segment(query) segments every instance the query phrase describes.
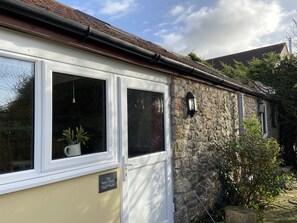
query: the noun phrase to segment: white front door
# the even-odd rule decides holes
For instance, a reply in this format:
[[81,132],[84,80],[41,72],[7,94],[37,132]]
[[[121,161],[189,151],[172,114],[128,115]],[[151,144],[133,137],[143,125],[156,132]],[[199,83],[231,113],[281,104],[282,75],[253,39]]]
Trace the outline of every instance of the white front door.
[[164,84],[130,78],[121,78],[120,81],[120,106],[122,114],[121,117],[121,129],[122,135],[121,140],[122,152],[121,156],[122,162],[122,204],[123,208],[122,213],[122,222],[127,223],[154,223],[173,222],[172,191],[171,155],[170,144],[169,116],[169,87]]

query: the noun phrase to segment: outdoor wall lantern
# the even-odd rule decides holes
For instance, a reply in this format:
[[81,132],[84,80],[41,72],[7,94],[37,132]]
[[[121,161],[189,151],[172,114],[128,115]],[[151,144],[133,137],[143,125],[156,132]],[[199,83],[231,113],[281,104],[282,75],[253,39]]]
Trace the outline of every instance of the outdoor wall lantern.
[[259,113],[261,114],[265,113],[265,106],[263,101],[261,101],[263,100],[259,101],[258,105]]
[[186,98],[187,102],[188,116],[189,114],[192,118],[194,115],[196,111],[197,113],[197,106],[196,99],[192,93],[190,92],[188,92]]

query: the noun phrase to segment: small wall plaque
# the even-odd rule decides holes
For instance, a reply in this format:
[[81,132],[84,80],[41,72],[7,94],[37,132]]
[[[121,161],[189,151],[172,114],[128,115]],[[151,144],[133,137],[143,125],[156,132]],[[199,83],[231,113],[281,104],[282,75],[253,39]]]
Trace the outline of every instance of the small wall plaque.
[[115,172],[110,173],[104,174],[99,176],[99,193],[105,192],[113,189],[117,188],[117,173]]

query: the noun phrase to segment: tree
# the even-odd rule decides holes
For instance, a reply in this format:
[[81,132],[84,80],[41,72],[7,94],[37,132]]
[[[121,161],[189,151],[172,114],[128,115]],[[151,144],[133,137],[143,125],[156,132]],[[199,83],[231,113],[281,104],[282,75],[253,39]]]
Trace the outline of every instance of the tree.
[[296,137],[297,133],[297,61],[297,57],[293,55],[289,55],[288,57],[281,58],[277,54],[269,53],[264,55],[263,59],[254,59],[249,61],[247,65],[243,65],[242,63],[236,63],[235,68],[225,64],[224,67],[223,73],[240,81],[245,84],[248,82],[257,81],[261,82],[265,86],[262,90],[271,97],[272,97],[277,101],[280,113],[281,129],[281,143],[285,146],[286,154],[286,162],[292,165],[295,160],[295,154],[293,150],[293,146],[297,141]]
[[248,72],[248,67],[243,64],[242,62],[236,61],[234,67],[231,66],[227,64],[223,63],[222,64],[223,68],[222,73],[230,77],[239,81],[244,84],[248,84],[250,80],[250,79],[247,74]]
[[265,56],[264,60],[254,60],[250,62],[249,76],[252,79],[260,81],[264,84],[271,87],[272,91],[268,92],[278,101],[280,114],[281,127],[281,142],[285,149],[285,159],[287,164],[296,164],[295,158],[296,154],[293,148],[297,141],[296,134],[297,136],[297,84],[297,60],[296,56],[291,55],[288,57],[280,58],[275,55],[270,54]]
[[282,114],[283,121],[297,121],[297,116],[296,118],[297,110],[297,60],[296,56],[290,55],[289,57],[281,58],[274,54],[266,54],[263,60],[252,60],[249,64],[249,70],[248,74],[251,79],[256,80],[261,82],[265,85],[270,86],[273,90],[269,92],[272,96],[280,102],[281,107],[282,111],[281,116]]

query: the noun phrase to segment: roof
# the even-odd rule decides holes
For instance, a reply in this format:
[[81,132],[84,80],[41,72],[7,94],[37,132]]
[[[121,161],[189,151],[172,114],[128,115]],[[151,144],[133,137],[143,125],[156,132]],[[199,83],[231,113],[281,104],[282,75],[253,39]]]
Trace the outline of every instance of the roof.
[[206,60],[209,64],[210,64],[215,68],[219,70],[223,70],[223,65],[222,67],[221,63],[227,64],[233,66],[235,65],[235,61],[242,62],[243,64],[247,64],[249,60],[256,59],[262,59],[265,53],[273,53],[281,55],[284,53],[284,54],[288,54],[288,51],[286,43],[280,43],[278,44],[272,45],[255,49],[247,51],[237,53],[210,59]]
[[137,36],[122,30],[112,25],[94,17],[83,12],[77,9],[72,8],[57,1],[53,0],[20,0],[30,5],[38,7],[52,13],[57,14],[63,17],[63,18],[71,20],[87,26],[91,27],[96,30],[102,32],[111,36],[140,47],[170,58],[186,64],[192,65],[198,68],[216,75],[223,75],[212,70],[208,67],[202,64],[199,64],[193,61],[187,56],[182,56],[149,41],[147,41]]
[[[127,61],[125,57],[130,59],[132,57],[135,59],[140,58],[145,59],[146,64],[153,68],[159,66],[170,71],[171,74],[177,74],[194,77],[217,85],[259,96],[257,92],[233,79],[222,74],[216,70],[198,62],[193,61],[187,56],[182,56],[153,43],[115,27],[99,19],[93,17],[79,10],[70,7],[53,0],[0,0],[0,10],[7,12],[4,16],[11,19],[8,22],[0,21],[1,24],[13,29],[17,28],[21,31],[30,33],[36,35],[38,30],[44,32],[44,25],[41,25],[41,29],[22,28],[19,24],[10,25],[12,19],[19,20],[26,18],[28,23],[38,22],[35,24],[45,24],[53,30],[62,29],[63,32],[59,31],[59,37],[67,35],[68,31],[76,34],[80,37],[86,37],[81,42],[76,42],[73,46],[82,48],[93,52],[98,49],[92,49],[89,45],[98,43],[101,46],[105,45],[109,49],[115,49],[117,54],[121,53],[121,57],[113,57]],[[48,32],[40,37],[50,38]],[[57,42],[61,39],[55,39]]]

